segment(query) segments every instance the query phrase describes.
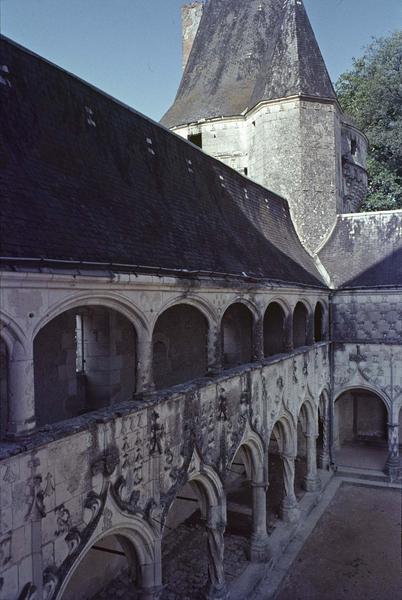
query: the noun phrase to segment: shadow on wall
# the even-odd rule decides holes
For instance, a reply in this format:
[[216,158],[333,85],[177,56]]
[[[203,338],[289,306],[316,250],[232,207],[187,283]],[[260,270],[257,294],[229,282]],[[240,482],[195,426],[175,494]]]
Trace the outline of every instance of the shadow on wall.
[[153,334],[153,376],[156,389],[162,389],[194,379],[206,376],[208,366],[207,355],[208,333],[208,322],[202,313],[194,307],[186,304],[181,304],[167,309],[157,320]]
[[115,311],[105,307],[94,307],[88,306],[67,311],[52,320],[41,329],[34,340],[34,360],[35,402],[38,427],[78,416],[87,412],[132,399],[135,392],[136,354],[136,333],[134,327],[126,318]]
[[251,362],[253,358],[253,316],[250,310],[242,303],[235,303],[228,308],[223,316],[221,329],[223,344],[223,364],[224,368],[230,368],[242,364],[246,364]]

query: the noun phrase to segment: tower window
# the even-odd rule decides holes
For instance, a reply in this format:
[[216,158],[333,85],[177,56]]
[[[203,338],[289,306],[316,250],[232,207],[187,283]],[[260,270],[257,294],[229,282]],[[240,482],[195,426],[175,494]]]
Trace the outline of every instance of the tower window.
[[188,135],[188,140],[197,146],[201,148],[202,148],[202,135],[201,133],[197,133],[197,134]]
[[244,175],[247,176],[248,176],[248,169],[246,166],[244,169]]
[[356,139],[351,139],[351,153],[353,156],[356,155],[357,149],[357,143]]

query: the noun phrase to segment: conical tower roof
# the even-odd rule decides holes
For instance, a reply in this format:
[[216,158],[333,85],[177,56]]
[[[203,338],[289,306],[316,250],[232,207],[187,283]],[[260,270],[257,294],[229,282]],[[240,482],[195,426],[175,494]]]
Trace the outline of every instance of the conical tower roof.
[[302,1],[297,0],[207,0],[194,43],[175,101],[162,120],[163,124],[170,127],[197,121],[204,118],[239,115],[263,100],[270,100],[298,95],[330,99],[336,98],[330,78]]

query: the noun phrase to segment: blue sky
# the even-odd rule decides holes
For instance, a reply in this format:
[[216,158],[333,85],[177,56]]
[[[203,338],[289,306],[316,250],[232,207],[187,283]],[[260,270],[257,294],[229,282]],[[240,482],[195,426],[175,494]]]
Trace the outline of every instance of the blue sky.
[[[0,0],[2,33],[79,76],[140,111],[158,120],[173,101],[181,76],[181,51],[180,8],[185,0]],[[402,0],[304,0],[332,79],[336,80],[339,74],[351,66],[353,57],[361,54],[362,49],[371,39],[402,28]]]

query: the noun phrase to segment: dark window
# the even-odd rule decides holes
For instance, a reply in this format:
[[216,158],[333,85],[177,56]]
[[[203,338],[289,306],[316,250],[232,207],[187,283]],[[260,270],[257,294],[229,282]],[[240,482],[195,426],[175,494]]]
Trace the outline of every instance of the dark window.
[[244,175],[247,176],[248,176],[248,169],[246,166],[244,169]]
[[197,134],[190,135],[188,136],[188,140],[197,146],[201,148],[202,148],[202,135],[201,133],[197,133]]
[[356,155],[357,149],[357,143],[356,139],[351,139],[351,153],[353,156]]

